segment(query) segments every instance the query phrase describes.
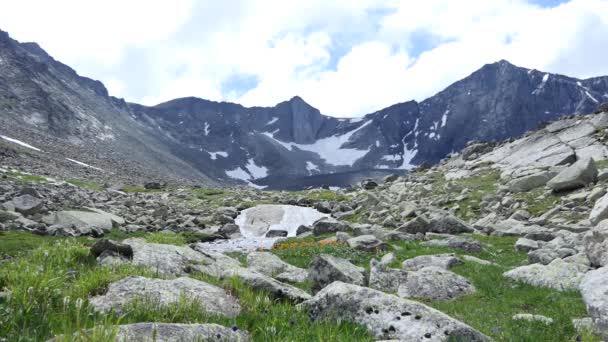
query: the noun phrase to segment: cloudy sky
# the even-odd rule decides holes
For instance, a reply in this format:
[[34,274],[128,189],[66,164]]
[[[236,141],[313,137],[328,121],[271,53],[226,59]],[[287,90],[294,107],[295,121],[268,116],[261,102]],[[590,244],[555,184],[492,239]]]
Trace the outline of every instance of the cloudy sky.
[[581,78],[608,74],[608,0],[393,0],[171,0],[115,0],[93,1],[71,0],[7,0],[0,3],[0,27],[17,40],[37,42],[55,58],[75,68],[80,74],[103,81],[113,95],[135,102],[152,105],[177,97],[195,96],[213,100],[233,101],[247,105],[272,105],[298,95],[327,115],[352,118],[409,99],[422,100],[488,63],[506,59],[517,65]]

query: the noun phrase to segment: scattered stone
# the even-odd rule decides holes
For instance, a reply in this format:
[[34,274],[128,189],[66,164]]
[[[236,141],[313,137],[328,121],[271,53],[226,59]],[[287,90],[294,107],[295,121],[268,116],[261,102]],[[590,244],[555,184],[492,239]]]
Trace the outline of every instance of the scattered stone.
[[204,255],[187,246],[178,246],[166,244],[147,243],[145,240],[138,238],[131,238],[123,241],[123,244],[129,245],[133,251],[133,255],[132,264],[147,267],[156,272],[166,275],[181,275],[185,274],[192,264],[198,263],[208,260]]
[[308,278],[312,281],[312,289],[314,294],[335,281],[339,281],[364,286],[365,284],[364,269],[355,265],[344,259],[325,254],[322,254],[314,258],[310,265]]
[[481,259],[474,256],[467,255],[463,255],[462,258],[467,261],[473,262],[482,265],[494,265],[496,264],[490,261]]
[[525,238],[520,238],[516,241],[515,246],[515,250],[525,252],[527,252],[535,250],[539,248],[539,246],[538,242],[534,240],[528,239],[524,237]]
[[269,230],[266,234],[265,236],[268,238],[281,237],[287,237],[288,233],[287,231],[283,230]]
[[16,212],[18,212],[24,215],[32,215],[38,213],[43,208],[44,202],[40,199],[28,194],[26,194],[13,198],[12,203]]
[[464,295],[470,294],[475,292],[475,287],[464,277],[442,268],[433,266],[429,266],[416,271],[408,273],[405,282],[400,284],[397,292],[400,297],[411,298],[420,298],[434,300],[451,300]]
[[420,244],[427,246],[442,247],[460,249],[469,252],[479,252],[483,251],[483,247],[478,241],[471,238],[463,237],[452,237],[445,239],[437,239],[426,241]]
[[589,216],[589,221],[594,225],[598,224],[601,221],[608,218],[608,193],[596,201],[592,210]]
[[374,235],[363,235],[348,239],[347,242],[351,248],[368,252],[374,252],[386,250],[388,247],[388,245],[375,237]]
[[321,235],[329,233],[334,233],[349,230],[349,226],[342,222],[329,218],[325,218],[314,222],[312,231],[315,236]]
[[216,286],[200,281],[185,277],[178,278],[171,280],[156,279],[141,277],[128,277],[109,285],[107,292],[103,295],[90,298],[89,301],[95,310],[101,312],[106,312],[113,310],[120,313],[125,308],[136,300],[149,301],[152,306],[167,306],[173,303],[178,303],[181,299],[200,305],[201,309],[208,313],[231,317],[235,317],[240,313],[241,309],[236,299],[230,296],[222,289]]
[[358,323],[366,327],[376,339],[392,339],[404,341],[444,341],[448,339],[470,341],[491,341],[488,337],[467,325],[423,304],[379,291],[351,284],[336,281],[319,292],[311,299],[301,304],[316,317],[321,317],[335,313],[339,313],[341,318]]
[[597,267],[608,266],[608,220],[603,220],[593,229],[585,234],[583,241],[585,252],[592,265]]
[[247,260],[248,268],[252,270],[268,276],[275,277],[281,281],[298,282],[302,282],[306,280],[308,275],[308,271],[284,262],[277,256],[267,252],[253,252],[247,255]]
[[520,313],[522,314],[516,314],[512,316],[512,319],[515,320],[537,321],[538,321],[546,325],[551,325],[555,321],[551,318],[544,316],[540,315],[536,315],[524,313]]
[[370,261],[369,287],[378,290],[392,293],[396,293],[400,285],[406,282],[407,276],[407,271],[387,267],[390,262],[384,259],[379,262],[374,259]]

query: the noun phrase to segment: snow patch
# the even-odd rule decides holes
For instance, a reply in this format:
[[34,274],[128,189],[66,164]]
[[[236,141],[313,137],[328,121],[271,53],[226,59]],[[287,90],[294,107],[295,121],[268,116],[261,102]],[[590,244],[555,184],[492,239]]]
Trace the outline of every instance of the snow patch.
[[599,101],[590,94],[589,91],[586,90],[585,93],[587,96],[588,97],[593,101],[596,103],[599,103]]
[[207,152],[209,153],[212,160],[216,160],[218,155],[224,158],[226,158],[228,157],[228,153],[223,151],[219,151],[217,152]]
[[320,172],[320,171],[319,167],[315,164],[309,161],[307,161],[306,164],[306,169],[308,170],[309,174],[312,174],[312,171],[315,171]]
[[376,147],[380,147],[380,141],[378,140],[377,139],[375,143]]
[[249,159],[247,164],[246,167],[250,174],[252,175],[253,179],[263,178],[267,176],[268,174],[268,169],[265,167],[256,165],[253,159]]
[[450,111],[448,110],[446,110],[443,114],[441,121],[441,127],[445,127],[445,126],[447,122],[447,115],[448,115]]
[[38,148],[28,144],[22,141],[5,136],[1,135],[0,134],[0,138],[4,139],[5,140],[19,145],[36,151],[42,152],[42,150]]
[[278,121],[280,119],[277,117],[273,117],[275,118],[271,118],[273,119],[269,121],[266,125],[270,125]]
[[329,137],[317,140],[314,144],[306,144],[286,143],[279,140],[269,133],[261,133],[272,139],[286,148],[286,149],[291,150],[295,147],[302,150],[316,153],[329,164],[336,165],[347,165],[351,166],[359,159],[366,155],[371,150],[367,149],[365,150],[341,148],[341,146],[348,142],[352,135],[372,123],[371,119],[359,127],[342,135]]
[[68,158],[64,158],[67,160],[81,166],[93,169],[100,171],[104,171],[102,169],[95,167],[79,161],[72,159]]
[[544,87],[546,83],[549,79],[550,74],[545,74],[542,79],[541,83],[532,93],[532,95],[536,95],[540,94],[540,93]]
[[205,122],[204,125],[204,132],[205,136],[209,136],[208,135],[210,132],[210,126],[208,122]]
[[236,169],[225,171],[225,172],[229,177],[240,180],[247,181],[251,178],[251,175],[240,167],[237,167]]

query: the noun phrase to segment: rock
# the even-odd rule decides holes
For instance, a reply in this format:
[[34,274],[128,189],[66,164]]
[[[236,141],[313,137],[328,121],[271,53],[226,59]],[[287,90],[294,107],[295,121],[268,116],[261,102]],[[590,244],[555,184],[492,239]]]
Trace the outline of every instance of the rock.
[[562,259],[569,256],[576,254],[576,252],[574,249],[566,248],[543,248],[535,250],[528,252],[528,259],[529,263],[533,264],[538,263],[545,265],[547,265],[556,259]]
[[407,277],[407,272],[399,269],[389,268],[386,260],[381,261],[379,262],[374,259],[371,259],[370,264],[369,287],[381,291],[395,293],[401,284],[406,282]]
[[450,234],[455,234],[462,233],[473,232],[474,230],[469,224],[458,218],[446,212],[438,210],[434,210],[429,213],[429,223],[427,231],[428,232]]
[[148,182],[144,184],[144,188],[146,189],[159,190],[164,188],[164,187],[161,183],[157,182]]
[[370,179],[366,179],[361,182],[361,187],[366,190],[371,190],[375,189],[378,185],[377,182],[374,181]]
[[133,256],[133,251],[130,245],[125,244],[118,242],[106,239],[102,239],[97,241],[91,246],[90,253],[95,257],[99,257],[102,253],[107,251],[116,253],[122,255],[128,259],[131,259]]
[[312,231],[312,228],[304,225],[300,225],[297,229],[296,232],[296,236],[300,236],[301,235]]
[[379,240],[373,235],[363,235],[348,239],[347,242],[351,248],[368,252],[375,252],[384,250],[388,248],[387,244]]
[[[249,334],[241,330],[233,331],[232,328],[223,326],[216,324],[190,324],[168,323],[133,323],[135,324],[120,325],[115,328],[114,342],[136,341],[175,342],[216,341],[237,342],[245,342],[250,340]],[[83,340],[94,340],[92,336],[94,334],[91,329],[84,334],[89,337]],[[55,338],[46,342],[56,342],[63,341],[64,338]]]
[[572,320],[572,324],[577,332],[580,333],[584,333],[593,332],[595,328],[594,325],[593,319],[590,317],[583,317],[585,318],[573,319]]
[[515,320],[537,321],[541,322],[546,325],[551,325],[555,321],[551,318],[544,316],[540,315],[536,315],[524,313],[520,313],[522,314],[516,314],[512,316],[512,319]]
[[603,220],[594,228],[590,231],[586,233],[583,240],[585,252],[592,265],[597,267],[608,266],[608,220]]
[[520,251],[527,252],[538,249],[539,245],[537,241],[532,240],[525,238],[519,238],[516,242],[514,246],[515,250]]
[[283,230],[270,230],[266,233],[265,237],[269,238],[280,237],[287,237],[288,233],[287,231]]
[[589,216],[589,220],[594,226],[604,219],[608,218],[608,193],[596,201],[592,210]]
[[66,227],[75,227],[81,231],[85,232],[92,228],[98,228],[105,232],[110,232],[113,226],[112,218],[111,216],[89,211],[59,211],[49,217],[45,218],[51,224]]
[[578,264],[565,262],[561,259],[556,259],[547,265],[536,264],[523,266],[518,267],[503,274],[505,277],[532,285],[542,287],[547,287],[559,290],[567,290],[576,289],[581,282],[584,275],[588,270],[588,267]]
[[476,263],[482,265],[495,265],[493,262],[468,255],[463,255],[462,258],[466,261],[468,261]]
[[325,218],[314,222],[312,231],[315,236],[321,235],[329,233],[335,233],[341,231],[347,231],[350,227],[346,224],[337,220],[329,218]]
[[150,268],[152,271],[167,275],[184,275],[191,265],[195,263],[204,262],[208,260],[204,255],[186,246],[178,246],[166,244],[147,243],[145,240],[137,238],[131,238],[123,241],[123,244],[131,246],[133,253],[132,264]]
[[548,182],[547,185],[556,192],[575,189],[583,187],[597,180],[598,171],[592,158],[586,158],[580,160],[563,170]]
[[405,282],[400,285],[397,292],[400,297],[411,298],[421,298],[433,300],[451,300],[464,295],[470,294],[475,292],[475,287],[464,277],[442,268],[433,266],[429,266],[416,271],[408,273]]
[[347,241],[352,238],[348,233],[344,232],[337,232],[335,236],[337,242],[343,243],[347,244],[348,242]]
[[420,233],[424,233],[428,231],[429,222],[427,219],[418,216],[400,226],[397,230],[408,233],[413,234]]
[[426,255],[420,256],[405,260],[402,264],[402,269],[416,271],[428,266],[440,267],[447,270],[453,266],[462,263],[454,254],[438,254],[436,255]]
[[550,180],[556,176],[558,172],[550,171],[543,171],[541,172],[513,179],[506,184],[510,192],[515,193],[526,192],[535,188],[543,186]]
[[259,273],[276,278],[282,281],[297,282],[302,282],[306,280],[308,275],[308,271],[284,262],[277,256],[267,252],[252,252],[247,255],[247,260],[248,268]]
[[89,211],[91,211],[106,217],[111,221],[113,225],[123,226],[126,223],[124,219],[124,218],[121,217],[117,215],[112,214],[96,208],[86,207],[85,209]]
[[588,272],[584,277],[579,287],[582,296],[588,312],[592,318],[596,330],[604,339],[608,339],[608,267],[604,267]]
[[229,236],[233,234],[241,232],[239,226],[233,223],[228,223],[223,225],[219,228],[218,233],[224,236]]
[[109,285],[107,292],[103,295],[90,298],[89,301],[95,310],[101,312],[106,312],[113,310],[120,313],[125,308],[136,300],[144,299],[158,306],[165,306],[179,302],[182,298],[199,305],[203,311],[233,318],[239,314],[241,309],[236,299],[228,295],[222,288],[200,281],[185,277],[168,280],[139,277],[128,277]]
[[524,210],[517,210],[516,212],[512,214],[509,218],[510,219],[521,221],[526,221],[530,219],[531,215],[528,211]]
[[312,281],[312,289],[314,294],[335,281],[339,281],[363,286],[365,284],[364,269],[355,265],[344,259],[325,254],[322,254],[314,258],[310,265],[308,278]]
[[460,249],[469,252],[479,252],[483,251],[483,247],[481,245],[478,241],[471,238],[463,237],[451,237],[446,239],[437,239],[426,241],[420,244],[427,246],[442,247]]
[[16,212],[18,212],[24,215],[32,215],[38,213],[43,208],[44,202],[40,199],[29,194],[25,194],[12,199],[12,203]]
[[305,308],[310,311],[313,316],[320,317],[334,313],[339,313],[341,318],[363,325],[376,339],[408,341],[446,341],[450,339],[468,341],[491,341],[488,337],[467,325],[423,304],[371,289],[337,281],[326,287],[311,299],[301,304]]

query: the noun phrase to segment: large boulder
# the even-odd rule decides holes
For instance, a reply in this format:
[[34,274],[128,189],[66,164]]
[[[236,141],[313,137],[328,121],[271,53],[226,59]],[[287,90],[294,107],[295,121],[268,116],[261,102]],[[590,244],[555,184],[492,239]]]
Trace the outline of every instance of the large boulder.
[[608,218],[608,194],[606,194],[596,201],[592,210],[589,216],[589,220],[592,224],[596,225],[601,221]]
[[364,268],[356,266],[344,259],[325,254],[321,254],[312,261],[309,270],[309,278],[312,282],[312,286],[313,294],[335,281],[340,281],[365,286]]
[[276,278],[281,281],[298,282],[302,282],[306,280],[308,275],[308,271],[298,267],[288,264],[275,255],[268,252],[253,252],[248,254],[247,259],[248,268],[259,273]]
[[596,181],[598,173],[594,160],[590,158],[585,158],[578,161],[563,170],[548,182],[547,185],[556,192],[570,190],[580,188]]
[[187,246],[178,246],[166,244],[148,243],[144,239],[136,238],[131,238],[123,241],[123,244],[128,245],[132,248],[133,254],[132,263],[139,266],[144,266],[149,268],[153,271],[165,275],[184,275],[192,264],[208,261],[207,257]]
[[324,218],[315,222],[314,222],[312,231],[315,236],[330,233],[343,232],[349,230],[350,228],[346,223],[338,221],[334,219],[330,218]]
[[83,211],[72,210],[68,211],[59,211],[50,216],[45,218],[46,222],[52,225],[56,225],[66,227],[76,227],[82,231],[87,229],[96,228],[100,229],[105,232],[110,232],[113,226],[113,219],[114,215],[106,213],[102,213],[90,211]]
[[16,212],[18,212],[24,215],[32,215],[38,213],[43,208],[44,202],[40,199],[29,194],[25,194],[12,199],[12,203]]
[[608,267],[604,267],[588,272],[584,277],[579,287],[582,296],[588,311],[592,318],[597,331],[603,338],[608,340]]
[[440,267],[431,266],[412,272],[408,272],[406,281],[401,283],[397,292],[400,297],[411,298],[420,298],[434,300],[451,300],[464,295],[470,294],[475,292],[475,287],[466,278]]
[[538,187],[543,186],[550,180],[558,174],[554,171],[542,171],[537,173],[513,179],[506,184],[510,192],[515,193],[526,192],[533,189]]
[[439,210],[431,210],[428,215],[429,217],[429,224],[427,228],[427,232],[450,234],[467,233],[475,231],[468,223],[447,212]]
[[363,235],[348,239],[347,242],[351,248],[368,252],[375,252],[384,250],[388,248],[388,245],[382,241],[378,239],[373,235]]
[[536,264],[521,266],[506,272],[503,275],[508,278],[526,283],[535,286],[552,288],[558,290],[569,290],[576,289],[580,284],[585,273],[589,270],[587,266],[576,263],[570,263],[560,259],[555,259],[549,265]]
[[[227,327],[216,324],[191,324],[169,323],[136,323],[116,326],[114,330],[115,334],[113,340],[117,342],[138,341],[171,342],[223,341],[230,342],[245,342],[250,340],[249,334],[242,330],[238,330],[234,331],[231,327]],[[84,333],[88,338],[85,340],[93,340],[94,333],[94,329]],[[46,342],[57,342],[65,340],[62,335],[62,338],[54,338]]]
[[442,268],[447,270],[448,269],[455,265],[462,263],[454,254],[437,254],[435,255],[424,255],[405,260],[402,264],[402,268],[405,270],[417,271],[425,267],[432,266]]
[[488,337],[467,325],[421,303],[413,301],[372,289],[336,281],[319,292],[311,299],[301,304],[305,308],[315,317],[322,317],[326,315],[338,314],[342,318],[363,325],[378,340],[423,341],[446,341],[450,340],[463,341],[491,341]]
[[230,317],[235,317],[240,313],[241,308],[236,299],[226,293],[222,288],[197,280],[185,277],[168,280],[139,277],[128,277],[109,285],[107,292],[103,295],[90,298],[89,302],[96,311],[103,312],[113,311],[121,312],[137,300],[149,301],[156,306],[166,306],[186,300],[190,303],[196,303],[205,312]]
[[406,281],[407,277],[407,271],[388,267],[387,263],[373,259],[370,262],[369,287],[378,290],[392,293],[396,293],[400,285]]
[[597,267],[608,266],[608,220],[603,220],[593,229],[586,233],[583,240],[585,252],[592,265]]

